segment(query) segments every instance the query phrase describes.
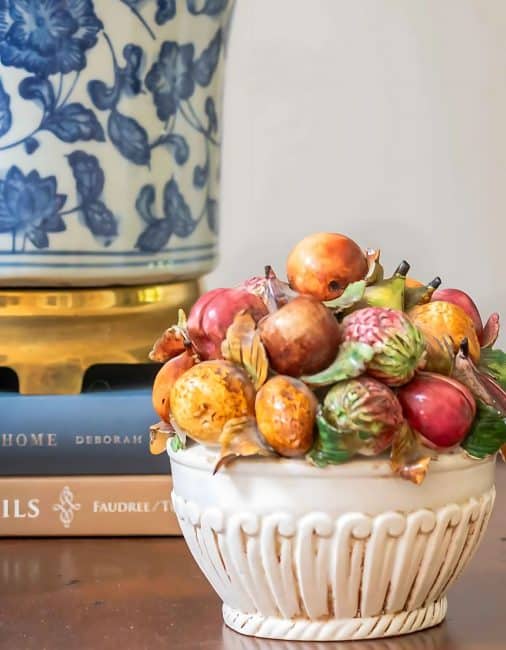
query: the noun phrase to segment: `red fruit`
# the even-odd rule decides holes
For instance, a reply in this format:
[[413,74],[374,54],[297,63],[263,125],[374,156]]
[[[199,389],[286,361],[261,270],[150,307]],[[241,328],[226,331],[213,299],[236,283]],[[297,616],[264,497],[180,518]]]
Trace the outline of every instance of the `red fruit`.
[[368,269],[368,264],[364,253],[354,241],[343,235],[335,233],[317,233],[307,237],[297,244],[291,252],[287,262],[287,273],[290,286],[300,293],[310,295],[321,301],[331,300],[340,296],[349,283],[362,279],[366,276]]
[[409,383],[400,388],[397,395],[402,406],[405,417],[409,423],[422,437],[427,445],[435,449],[447,449],[459,444],[465,437],[470,429],[476,413],[476,403],[470,391],[464,386],[458,382],[445,376],[425,372],[419,374]]
[[163,421],[169,422],[170,412],[170,392],[172,387],[178,378],[194,365],[193,355],[186,351],[181,354],[171,359],[164,364],[156,375],[153,386],[152,397],[153,407]]
[[297,377],[304,375],[311,375],[329,366],[336,357],[340,340],[340,332],[338,324],[332,313],[320,302],[308,296],[299,296],[261,321],[259,327],[261,337],[268,354],[272,368],[281,374]]
[[481,340],[483,332],[483,323],[478,308],[470,296],[461,290],[448,288],[446,289],[436,290],[432,296],[431,302],[440,301],[448,302],[458,306],[470,317],[476,330],[477,335],[479,340]]
[[203,360],[218,359],[222,358],[221,345],[226,335],[227,330],[232,323],[236,314],[241,311],[247,311],[257,321],[267,314],[267,308],[259,297],[243,289],[220,288],[209,291],[199,298],[192,308],[188,318],[188,330],[189,336],[198,354]]

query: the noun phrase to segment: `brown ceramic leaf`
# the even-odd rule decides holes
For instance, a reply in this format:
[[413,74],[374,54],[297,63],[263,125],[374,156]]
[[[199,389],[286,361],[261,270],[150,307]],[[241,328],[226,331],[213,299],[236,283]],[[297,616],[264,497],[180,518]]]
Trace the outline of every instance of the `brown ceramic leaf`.
[[149,355],[150,360],[157,362],[164,363],[169,360],[185,351],[190,342],[187,330],[187,325],[186,316],[183,310],[179,310],[179,317],[178,324],[167,329],[155,343]]
[[449,336],[445,335],[441,337],[437,337],[431,334],[425,333],[424,337],[426,345],[426,353],[425,358],[426,362],[425,367],[429,371],[449,376],[452,374],[455,356],[453,339]]
[[265,292],[264,301],[268,309],[271,313],[283,306],[299,295],[298,293],[290,288],[289,284],[279,279],[271,266],[269,265],[265,267],[265,276],[266,280],[265,285]]
[[262,456],[275,456],[276,454],[265,446],[260,437],[255,419],[250,416],[245,416],[229,420],[221,433],[219,441],[221,445],[221,449],[220,458],[214,469],[214,475],[222,467],[227,465],[241,457]]
[[271,266],[267,265],[265,268],[264,276],[255,276],[240,286],[244,289],[260,298],[268,309],[269,313],[273,313],[299,295],[298,293],[290,288],[289,284],[279,279]]
[[492,347],[495,343],[498,337],[500,329],[500,318],[498,313],[493,313],[489,318],[486,323],[483,330],[480,343],[482,348],[488,348]]
[[464,340],[461,345],[459,351],[456,356],[452,377],[464,384],[473,394],[476,398],[485,404],[494,408],[501,413],[503,417],[506,417],[506,392],[498,382],[489,374],[480,371],[475,365],[468,354],[467,340]]
[[427,451],[422,446],[418,435],[406,422],[396,435],[392,444],[391,453],[391,465],[393,472],[402,478],[410,481],[419,486],[425,478],[431,458]]
[[370,248],[365,250],[367,265],[368,263],[368,271],[365,280],[368,285],[373,284],[382,280],[384,276],[384,271],[383,267],[380,262],[380,255],[381,251],[378,249],[374,249]]
[[249,313],[242,311],[236,315],[232,324],[228,329],[226,337],[222,344],[222,353],[224,358],[228,360],[243,366],[250,377],[257,391],[265,382],[268,374],[268,359],[253,317]]
[[154,455],[159,455],[165,452],[168,439],[174,435],[174,430],[170,425],[163,421],[150,427],[150,452]]

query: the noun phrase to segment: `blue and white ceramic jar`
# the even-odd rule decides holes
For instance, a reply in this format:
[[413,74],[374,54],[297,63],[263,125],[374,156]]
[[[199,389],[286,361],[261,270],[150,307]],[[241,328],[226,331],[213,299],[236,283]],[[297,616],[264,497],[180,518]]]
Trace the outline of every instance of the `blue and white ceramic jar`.
[[224,52],[234,0],[0,0],[0,283],[4,285],[75,285],[136,284],[196,277],[211,270],[216,263],[219,215],[219,179]]

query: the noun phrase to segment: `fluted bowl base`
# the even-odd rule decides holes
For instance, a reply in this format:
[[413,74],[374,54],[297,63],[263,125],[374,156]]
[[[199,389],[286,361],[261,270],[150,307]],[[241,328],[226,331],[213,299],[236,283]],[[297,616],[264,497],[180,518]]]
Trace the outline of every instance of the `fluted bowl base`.
[[256,613],[243,613],[224,604],[223,608],[223,619],[227,626],[240,634],[265,638],[296,641],[345,641],[380,638],[408,634],[438,625],[444,620],[447,610],[447,598],[443,597],[434,602],[415,610],[364,618],[331,618],[318,621],[300,618],[287,619],[274,617],[266,617]]
[[170,451],[173,479],[173,505],[190,551],[224,604],[224,621],[231,629],[246,635],[285,640],[330,641],[375,638],[405,634],[439,624],[446,614],[446,593],[468,564],[484,535],[494,503],[494,457],[477,462],[458,449],[433,459],[424,482],[417,486],[393,474],[388,457],[360,459],[341,465],[319,468],[299,459],[244,459],[213,475],[218,452],[193,444],[183,451]]

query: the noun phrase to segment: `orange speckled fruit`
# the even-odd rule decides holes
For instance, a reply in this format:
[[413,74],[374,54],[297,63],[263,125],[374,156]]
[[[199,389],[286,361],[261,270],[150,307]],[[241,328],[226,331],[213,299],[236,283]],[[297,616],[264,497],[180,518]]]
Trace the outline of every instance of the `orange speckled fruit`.
[[476,331],[472,320],[461,308],[454,304],[442,301],[437,301],[413,307],[407,314],[417,328],[418,327],[427,338],[434,337],[441,340],[446,336],[451,337],[455,353],[463,339],[467,337],[469,344],[469,354],[476,364],[480,358],[480,346]]
[[170,392],[173,385],[180,376],[194,365],[193,355],[186,351],[171,359],[164,364],[158,372],[154,381],[152,393],[152,399],[153,407],[163,421],[169,422],[170,412]]
[[341,234],[333,233],[316,233],[301,240],[292,250],[287,260],[287,274],[290,285],[293,289],[303,294],[310,295],[321,301],[331,300],[340,296],[349,283],[362,279],[366,276],[368,268],[366,257],[358,245],[351,239]]
[[195,365],[177,380],[170,393],[170,403],[171,413],[177,425],[193,439],[204,444],[217,445],[224,425],[231,419],[254,414],[255,390],[249,378],[239,366],[224,360],[211,360]]
[[258,428],[267,443],[277,452],[283,456],[292,457],[304,455],[312,447],[316,414],[317,402],[316,398],[310,389],[301,381],[288,376],[278,375],[269,380],[259,391],[256,398],[256,415]]
[[424,283],[420,282],[420,281],[408,276],[405,280],[405,284],[406,288],[418,288],[424,286]]

